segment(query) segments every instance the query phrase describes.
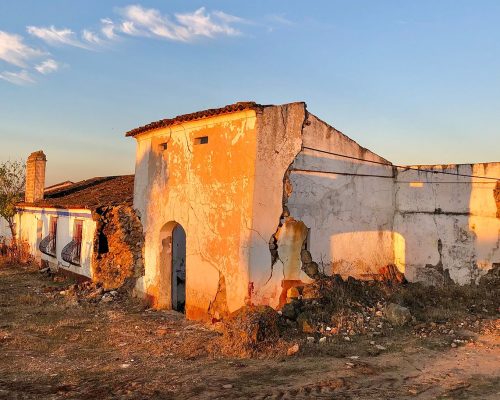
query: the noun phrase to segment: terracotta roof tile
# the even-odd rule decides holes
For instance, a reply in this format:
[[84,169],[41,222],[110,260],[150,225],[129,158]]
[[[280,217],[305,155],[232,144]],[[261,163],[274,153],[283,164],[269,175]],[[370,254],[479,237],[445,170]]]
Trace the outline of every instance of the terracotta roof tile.
[[33,203],[22,202],[17,205],[22,206],[49,207],[68,209],[75,208],[82,208],[94,210],[100,207],[107,206],[112,206],[122,204],[127,204],[132,205],[133,201],[134,183],[134,175],[126,175],[122,176],[98,177],[78,182],[46,193],[44,199]]
[[238,102],[221,108],[209,109],[188,114],[180,115],[170,119],[162,119],[134,129],[127,132],[126,137],[133,137],[141,133],[151,130],[170,126],[184,122],[196,120],[218,115],[226,114],[251,109],[261,109],[266,106],[258,104],[254,102]]

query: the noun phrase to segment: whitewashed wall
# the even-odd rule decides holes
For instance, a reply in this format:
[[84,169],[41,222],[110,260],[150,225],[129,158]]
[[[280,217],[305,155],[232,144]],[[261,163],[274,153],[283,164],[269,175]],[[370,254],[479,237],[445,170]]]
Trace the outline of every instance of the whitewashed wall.
[[453,174],[500,177],[500,163],[489,164],[426,166],[414,167],[424,170],[449,173],[445,174],[410,170],[398,172],[396,187],[396,210],[394,224],[394,230],[404,237],[405,244],[404,261],[407,278],[412,281],[423,281],[429,283],[441,283],[445,278],[445,272],[456,282],[462,284],[474,281],[492,267],[492,263],[500,263],[500,220],[497,216],[497,206],[493,193],[498,184],[491,180],[447,175]]
[[[367,277],[386,265],[394,263],[393,234],[394,192],[392,167],[369,162],[388,163],[385,159],[362,147],[352,140],[311,114],[303,131],[303,149],[293,163],[291,176],[292,192],[288,201],[288,206],[291,215],[300,220],[310,229],[309,248],[313,258],[327,274],[338,273],[344,276]],[[351,159],[327,153],[334,153],[352,157]],[[322,150],[317,151],[308,148]]]
[[[91,278],[91,263],[93,251],[93,241],[96,224],[92,219],[91,211],[83,209],[68,210],[48,208],[23,207],[16,216],[17,230],[18,237],[28,243],[35,258],[46,260],[54,266]],[[63,249],[73,238],[73,232],[75,220],[83,220],[81,266],[72,265],[62,259],[61,254]],[[58,221],[56,251],[57,257],[52,257],[41,253],[38,249],[39,240],[45,238],[49,233],[50,216],[58,216]],[[40,226],[40,223],[42,228],[41,235],[37,232]]]

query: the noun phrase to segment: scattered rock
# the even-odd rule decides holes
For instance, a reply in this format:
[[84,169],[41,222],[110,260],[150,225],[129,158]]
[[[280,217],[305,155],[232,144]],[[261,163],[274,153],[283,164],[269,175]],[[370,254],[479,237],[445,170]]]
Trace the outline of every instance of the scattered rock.
[[298,353],[299,349],[300,349],[298,344],[295,344],[287,350],[287,355],[290,356],[294,355],[294,354]]
[[393,325],[398,326],[402,326],[408,324],[412,319],[411,313],[408,308],[399,305],[394,303],[390,303],[386,305],[384,312],[385,318]]
[[297,320],[299,330],[305,333],[313,333],[315,330],[313,326],[309,320],[308,316],[306,313],[302,313],[298,315]]
[[233,385],[231,384],[226,384],[221,387],[224,389],[229,389],[233,388]]
[[305,285],[302,291],[302,298],[305,300],[317,299],[321,298],[321,294],[317,286],[311,285]]
[[308,336],[310,337],[306,337],[308,338],[306,339],[309,344],[313,344],[315,342],[315,338],[311,336]]
[[327,338],[325,337],[321,337],[319,340],[319,344],[326,344]]
[[309,277],[314,278],[318,277],[319,273],[319,268],[317,263],[315,262],[309,262],[311,263],[304,264],[303,267],[304,272],[309,276]]
[[283,307],[281,311],[281,314],[285,317],[289,319],[294,320],[296,319],[299,311],[299,306],[298,301],[294,300],[293,299],[290,303],[286,303]]
[[278,316],[277,312],[272,308],[268,306],[244,306],[230,315],[228,319],[224,324],[224,337],[229,341],[237,342],[244,347],[250,348],[254,348],[258,343],[275,340],[279,337]]

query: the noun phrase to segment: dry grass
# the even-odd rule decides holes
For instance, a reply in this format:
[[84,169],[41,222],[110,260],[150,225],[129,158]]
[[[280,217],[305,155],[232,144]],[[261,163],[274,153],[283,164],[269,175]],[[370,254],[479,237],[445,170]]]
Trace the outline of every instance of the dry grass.
[[[60,295],[60,291],[72,282],[56,282],[40,275],[35,268],[0,264],[0,398],[41,399],[138,399],[192,399],[277,398],[281,397],[312,398],[319,392],[327,398],[400,398],[406,395],[408,381],[398,377],[414,375],[414,369],[408,370],[410,360],[413,365],[427,365],[433,360],[448,356],[449,347],[437,351],[421,348],[421,341],[413,336],[410,330],[403,330],[378,338],[377,342],[387,347],[388,351],[376,357],[371,357],[368,337],[356,337],[351,344],[336,338],[326,345],[306,344],[304,336],[291,332],[281,343],[300,343],[300,353],[292,357],[285,356],[286,344],[274,353],[265,348],[253,358],[244,360],[226,356],[221,343],[221,335],[204,325],[186,321],[176,312],[156,312],[148,310],[139,302],[125,299],[109,303],[91,303]],[[398,293],[400,301],[419,301],[422,307],[426,307],[426,296],[423,292],[412,297],[409,293]],[[474,390],[482,395],[497,389],[485,384]],[[398,380],[394,387],[388,388],[383,384],[388,378]],[[346,292],[341,295],[345,305],[352,300],[352,295]],[[491,357],[490,353],[477,353],[481,360]],[[485,373],[481,382],[488,382],[493,375]],[[357,361],[345,359],[351,356],[363,357]],[[226,384],[234,385],[232,389],[223,389]],[[351,362],[353,367],[346,367],[346,361]]]

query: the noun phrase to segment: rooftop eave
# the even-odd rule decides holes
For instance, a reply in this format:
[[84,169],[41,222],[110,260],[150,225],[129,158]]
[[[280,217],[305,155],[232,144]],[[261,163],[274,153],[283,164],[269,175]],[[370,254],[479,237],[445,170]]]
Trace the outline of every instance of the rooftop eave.
[[140,134],[154,130],[181,124],[187,122],[199,120],[216,116],[238,112],[251,109],[255,110],[259,110],[267,106],[258,104],[254,102],[238,102],[221,108],[209,109],[188,114],[180,115],[170,119],[162,119],[134,129],[129,131],[124,135],[127,137],[135,137]]

